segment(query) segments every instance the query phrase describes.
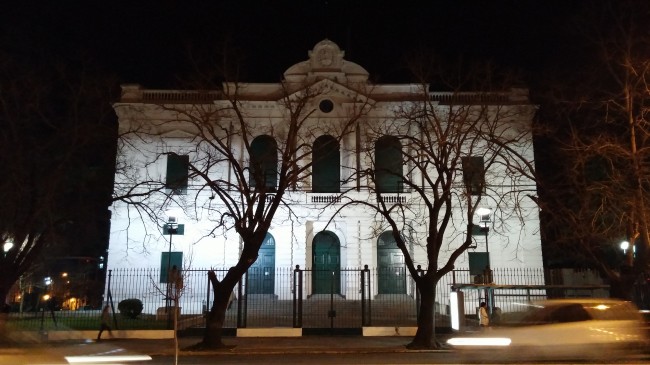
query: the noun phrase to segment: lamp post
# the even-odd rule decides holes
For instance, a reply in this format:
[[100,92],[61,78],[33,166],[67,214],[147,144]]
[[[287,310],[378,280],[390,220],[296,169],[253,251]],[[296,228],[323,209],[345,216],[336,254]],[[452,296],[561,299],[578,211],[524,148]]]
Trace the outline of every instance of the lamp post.
[[[180,270],[181,263],[177,261],[182,259],[182,252],[178,254],[181,258],[176,258],[172,261],[172,253],[173,235],[184,235],[184,224],[177,224],[177,213],[172,210],[168,210],[166,214],[168,218],[166,223],[163,226],[163,235],[169,235],[169,245],[167,253],[167,259],[164,261],[164,254],[161,263],[161,271],[160,282],[166,282],[165,307],[165,311],[168,317],[168,327],[171,327],[172,319],[172,311],[170,310],[172,299],[172,271],[173,265],[178,265],[177,270]],[[175,298],[176,301],[179,298]]]
[[169,235],[169,242],[167,266],[166,279],[166,301],[165,305],[167,310],[169,310],[170,304],[170,281],[171,261],[172,239],[174,234],[178,233],[178,228],[176,217],[172,216],[168,216],[168,221],[166,225],[166,230]]
[[488,238],[489,228],[491,210],[488,208],[481,207],[476,210],[476,213],[479,217],[479,223],[481,223],[481,230],[485,235],[485,239],[487,258],[487,270],[490,270],[491,266],[490,262]]
[[[489,252],[488,236],[489,230],[489,224],[491,221],[490,217],[491,211],[489,208],[481,207],[476,210],[476,214],[479,216],[479,222],[481,225],[480,230],[485,234],[486,254],[487,260],[487,264],[485,268],[484,277],[484,284],[493,284],[491,266]],[[488,311],[491,316],[494,304],[493,293],[490,288],[486,287],[485,290],[485,296],[487,304]]]
[[625,256],[625,263],[628,267],[632,267],[635,254],[635,246],[633,245],[632,244],[630,249],[630,243],[627,241],[623,241],[620,243],[620,247],[623,252]]

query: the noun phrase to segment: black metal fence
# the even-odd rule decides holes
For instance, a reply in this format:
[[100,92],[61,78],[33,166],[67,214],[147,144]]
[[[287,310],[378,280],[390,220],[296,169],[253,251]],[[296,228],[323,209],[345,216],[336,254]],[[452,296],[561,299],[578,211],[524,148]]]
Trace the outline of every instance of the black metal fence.
[[[348,268],[337,271],[320,271],[297,267],[267,269],[249,272],[237,285],[226,315],[225,328],[299,327],[306,328],[356,328],[364,326],[387,326],[391,327],[416,326],[419,297],[414,282],[401,266],[393,268],[393,280],[398,280],[393,290],[387,290],[379,284],[386,272],[372,268]],[[134,320],[115,314],[116,324],[121,329],[169,328],[169,302],[165,300],[168,288],[158,269],[112,269],[108,273],[105,301],[111,303],[116,312],[119,301],[132,298],[142,300],[143,313]],[[182,272],[183,286],[179,302],[180,310],[180,328],[201,327],[205,325],[205,314],[214,298],[207,276],[207,269],[189,269]],[[12,313],[9,324],[17,328],[34,329],[71,328],[80,329],[94,329],[99,327],[100,310],[52,311],[43,308],[36,313]],[[454,285],[473,282],[476,278],[470,275],[468,270],[456,270],[441,279],[437,285],[435,307],[437,326],[449,326],[449,295]],[[543,269],[494,269],[493,280],[501,284],[528,285],[561,284],[548,281],[556,276],[547,274]],[[517,303],[546,297],[545,290],[535,290],[524,293],[516,290],[499,290],[494,301],[503,311],[516,310]],[[481,290],[465,292],[466,313],[470,313],[483,299]],[[220,280],[228,269],[213,269]]]

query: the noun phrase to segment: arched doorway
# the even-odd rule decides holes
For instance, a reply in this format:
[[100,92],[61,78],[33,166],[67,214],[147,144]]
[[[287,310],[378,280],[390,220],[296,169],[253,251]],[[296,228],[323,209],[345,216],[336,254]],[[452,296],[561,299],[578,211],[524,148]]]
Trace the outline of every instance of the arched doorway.
[[258,258],[248,270],[248,287],[247,294],[274,294],[275,264],[275,242],[274,237],[270,234],[268,232],[259,251]]
[[312,294],[327,294],[331,293],[340,294],[340,242],[337,236],[333,233],[329,231],[318,232],[313,240],[312,251],[312,266],[313,270],[312,281]]
[[378,239],[377,246],[378,274],[378,294],[406,294],[406,269],[404,263],[404,258],[403,254],[396,244],[392,231],[386,231],[381,234]]

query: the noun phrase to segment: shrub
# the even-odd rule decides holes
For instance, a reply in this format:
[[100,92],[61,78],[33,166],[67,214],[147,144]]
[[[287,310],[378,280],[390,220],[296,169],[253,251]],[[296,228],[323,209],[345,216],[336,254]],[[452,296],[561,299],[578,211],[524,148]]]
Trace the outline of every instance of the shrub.
[[118,307],[119,312],[123,315],[129,318],[134,319],[142,313],[143,307],[142,301],[138,299],[132,298],[134,299],[126,299],[119,302]]

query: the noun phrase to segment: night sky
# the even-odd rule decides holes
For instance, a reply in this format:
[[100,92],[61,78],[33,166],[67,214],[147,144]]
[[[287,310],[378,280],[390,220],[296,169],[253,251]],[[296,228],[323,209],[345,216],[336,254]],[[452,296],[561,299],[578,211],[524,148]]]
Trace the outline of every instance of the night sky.
[[[463,0],[393,1],[318,0],[202,1],[183,0],[77,1],[27,1],[4,4],[0,13],[0,46],[3,53],[29,65],[68,60],[73,70],[79,59],[104,73],[117,75],[117,83],[137,83],[146,88],[178,88],[191,72],[189,54],[200,55],[220,50],[227,44],[243,56],[241,82],[278,82],[287,68],[308,58],[307,52],[325,37],[337,43],[345,52],[345,58],[360,65],[369,71],[371,79],[379,83],[406,83],[415,81],[406,66],[406,58],[415,53],[432,54],[452,62],[458,59],[482,62],[490,61],[499,66],[520,72],[534,97],[537,84],[558,67],[569,71],[578,63],[582,44],[566,34],[577,15],[590,6],[591,1]],[[107,201],[97,198],[101,227],[106,223]],[[114,159],[107,158],[102,168],[112,177]],[[107,180],[106,189],[112,189],[112,181]]]
[[81,56],[118,75],[120,82],[141,84],[149,88],[173,87],[178,76],[189,72],[188,47],[202,52],[217,49],[227,40],[245,56],[243,67],[245,81],[277,82],[286,68],[307,58],[307,51],[324,38],[334,40],[346,53],[346,58],[365,67],[377,82],[412,82],[403,59],[413,52],[424,50],[449,59],[491,60],[497,64],[534,74],[558,62],[572,47],[563,32],[573,17],[587,2],[575,1],[360,1],[310,0],[284,1],[272,0],[250,1],[139,1],[26,1],[4,6],[0,18],[0,35],[16,54],[38,52],[66,57]]

